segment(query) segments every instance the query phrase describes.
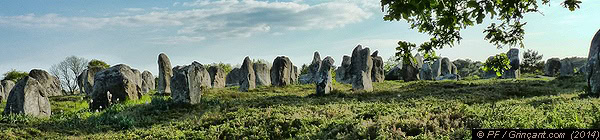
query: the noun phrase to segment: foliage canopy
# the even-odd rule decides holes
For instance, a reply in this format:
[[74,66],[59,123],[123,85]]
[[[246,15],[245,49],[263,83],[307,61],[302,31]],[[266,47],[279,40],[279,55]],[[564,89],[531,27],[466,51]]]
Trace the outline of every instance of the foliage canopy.
[[15,82],[24,77],[28,76],[28,73],[26,72],[18,71],[14,69],[11,69],[13,70],[7,72],[3,74],[4,78],[3,80],[11,80]]

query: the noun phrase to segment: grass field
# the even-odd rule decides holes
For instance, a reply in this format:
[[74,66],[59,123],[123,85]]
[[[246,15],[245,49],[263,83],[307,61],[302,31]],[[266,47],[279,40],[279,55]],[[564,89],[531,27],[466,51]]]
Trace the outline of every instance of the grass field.
[[[583,77],[578,76],[571,78],[543,79],[526,78],[517,80],[511,79],[499,80],[425,81],[406,82],[398,81],[388,81],[374,84],[374,92],[366,93],[350,91],[351,85],[334,83],[335,90],[330,94],[322,97],[313,96],[315,85],[298,85],[283,87],[261,87],[246,93],[238,92],[236,87],[221,89],[211,89],[204,92],[202,105],[180,105],[171,103],[170,97],[146,95],[140,100],[127,102],[99,112],[90,112],[82,96],[51,97],[53,115],[49,118],[36,118],[19,115],[2,116],[0,120],[0,139],[33,139],[142,139],[146,138],[159,139],[470,139],[470,128],[600,128],[600,99],[584,94],[586,83]],[[5,102],[0,107],[3,111]]]

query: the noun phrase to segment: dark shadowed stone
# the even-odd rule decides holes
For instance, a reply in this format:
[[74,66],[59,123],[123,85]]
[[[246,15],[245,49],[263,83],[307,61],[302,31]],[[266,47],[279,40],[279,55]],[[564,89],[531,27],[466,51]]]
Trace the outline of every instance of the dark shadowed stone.
[[231,70],[227,75],[225,81],[226,79],[226,85],[227,87],[234,86],[239,86],[240,83],[238,82],[240,81],[242,76],[240,74],[240,70],[241,72],[240,68],[235,68]]
[[294,79],[292,78],[297,76],[298,75],[294,72],[298,71],[293,69],[295,68],[289,58],[285,56],[280,56],[276,57],[271,68],[270,73],[272,85],[277,86],[284,86],[294,84]]
[[422,66],[422,67],[419,72],[419,78],[422,80],[434,80],[433,76],[432,75],[432,70],[429,64],[425,63]]
[[224,88],[226,84],[225,77],[225,72],[223,69],[223,68],[216,66],[210,66],[208,70],[210,76],[211,82],[212,89],[213,88]]
[[445,57],[441,59],[441,65],[440,70],[441,70],[440,72],[441,76],[449,74],[452,74],[452,67],[453,63],[451,63],[451,61],[446,57]]
[[144,71],[142,74],[142,82],[141,91],[142,93],[146,93],[150,92],[150,91],[155,89],[155,79],[151,72],[147,71]]
[[321,61],[320,54],[316,51],[315,50],[313,57],[313,59],[311,63],[308,67],[308,73],[302,78],[300,79],[303,79],[298,81],[302,84],[307,84],[316,83],[319,76],[318,73],[319,69],[321,66]]
[[254,63],[253,68],[255,72],[256,82],[256,86],[269,86],[271,85],[270,70],[270,69],[267,64],[258,63]]
[[513,79],[520,78],[520,66],[519,53],[519,49],[515,48],[511,48],[507,53],[508,59],[510,60],[510,64],[511,68],[507,70],[506,69],[502,75],[502,78],[507,79]]
[[253,64],[250,58],[247,55],[244,60],[240,69],[240,75],[242,76],[241,78],[239,91],[246,92],[256,87],[256,80],[255,73],[253,68]]
[[62,88],[61,88],[59,79],[58,78],[51,75],[47,72],[43,70],[38,69],[34,69],[29,72],[29,76],[36,79],[39,83],[42,88],[46,90],[46,95],[48,95],[48,97],[55,96],[63,96]]
[[350,65],[351,67],[351,57],[347,55],[344,55],[342,59],[342,61],[341,66],[336,69],[336,81],[339,83],[349,84],[352,83],[352,77],[350,69],[351,70]]
[[384,62],[381,56],[377,56],[378,52],[379,51],[376,51],[371,55],[373,63],[371,74],[372,82],[383,82],[385,78],[384,69]]
[[561,59],[560,76],[566,77],[564,76],[572,76],[574,73],[574,69],[572,61],[569,60],[571,59],[566,58],[562,60]]
[[401,63],[397,65],[390,69],[385,75],[385,80],[402,80],[403,76],[402,75],[402,61],[399,62]]
[[161,95],[168,95],[171,93],[170,86],[171,76],[173,75],[172,68],[170,61],[170,60],[166,54],[162,53],[160,53],[158,57],[159,74],[158,77],[158,90],[157,92]]
[[136,76],[130,67],[124,64],[119,64],[109,68],[96,73],[94,80],[93,91],[91,95],[92,98],[89,109],[94,110],[100,110],[109,107],[113,104],[127,100],[137,100],[141,92],[137,85],[136,81],[134,79],[137,75]]
[[420,80],[419,73],[419,67],[418,69],[417,64],[412,61],[409,61],[412,63],[405,63],[402,68],[403,68],[401,72],[403,76],[403,80],[406,81],[413,81]]
[[192,64],[184,66],[176,66],[173,70],[173,76],[171,80],[171,88],[170,88],[172,92],[171,96],[174,102],[179,103],[193,104],[197,104],[201,102],[202,91],[211,87],[210,79],[210,75],[208,71],[204,67],[204,66],[199,63],[194,61]]
[[589,51],[588,58],[588,62],[587,62],[585,75],[587,80],[588,86],[590,89],[590,93],[593,94],[599,94],[600,92],[600,48],[600,30],[599,30],[592,39],[591,44]]
[[317,74],[318,74],[318,77],[316,85],[316,94],[318,95],[322,95],[330,93],[331,90],[333,90],[332,83],[332,74],[331,72],[333,68],[334,61],[331,57],[327,56],[328,57],[324,58],[320,65],[321,66]]
[[544,66],[544,75],[547,76],[556,76],[560,71],[561,63],[559,58],[552,58],[547,60]]
[[11,91],[8,98],[6,106],[3,113],[4,115],[13,114],[24,114],[39,117],[47,117],[51,115],[51,107],[48,98],[47,91],[34,77],[27,76],[18,81],[17,83]]
[[11,80],[4,80],[0,81],[0,83],[2,86],[3,95],[4,99],[2,100],[6,100],[8,99],[8,95],[9,95],[13,87],[15,86],[15,82],[14,82]]
[[352,89],[356,91],[363,90],[368,92],[373,90],[371,74],[372,69],[373,65],[373,61],[370,54],[370,49],[366,47],[364,48],[360,45],[359,45],[353,50],[351,60],[352,86]]

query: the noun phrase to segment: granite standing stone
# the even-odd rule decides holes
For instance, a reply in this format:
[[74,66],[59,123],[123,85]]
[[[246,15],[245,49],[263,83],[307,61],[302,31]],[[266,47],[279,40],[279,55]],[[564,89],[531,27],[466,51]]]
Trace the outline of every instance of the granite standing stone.
[[559,72],[560,70],[560,76],[566,77],[567,76],[572,76],[574,73],[574,69],[572,61],[571,61],[567,58],[566,58],[560,61],[562,62],[560,62],[561,66]]
[[270,71],[272,85],[277,86],[283,86],[290,85],[294,83],[294,81],[293,77],[297,76],[295,72],[295,67],[289,59],[288,57],[284,56],[278,56],[273,62],[273,64]]
[[37,80],[42,88],[45,90],[46,90],[45,94],[49,96],[47,97],[56,96],[63,96],[62,88],[61,88],[59,79],[58,78],[51,75],[47,72],[43,70],[38,69],[34,69],[29,72],[29,76]]
[[162,53],[158,56],[159,73],[158,78],[159,76],[158,83],[158,93],[162,95],[167,95],[171,94],[170,86],[171,76],[173,75],[172,68],[170,61],[170,60],[166,54]]
[[208,71],[210,75],[211,82],[212,88],[224,88],[226,84],[225,77],[225,72],[223,69],[223,68],[216,66],[210,66],[208,70]]
[[239,91],[246,92],[256,87],[256,82],[255,84],[256,79],[255,74],[253,67],[253,64],[250,58],[247,55],[244,60],[240,69],[241,74],[242,78],[240,82],[240,86]]
[[336,81],[340,83],[349,84],[353,83],[352,82],[352,75],[350,65],[351,67],[351,57],[347,55],[344,55],[342,59],[342,61],[341,66],[337,68],[336,73]]
[[145,72],[142,72],[142,89],[142,93],[146,93],[150,92],[150,91],[155,89],[155,79],[151,72],[147,71],[143,71]]
[[370,54],[370,49],[366,47],[364,48],[360,45],[359,45],[353,50],[352,55],[351,62],[352,84],[352,89],[356,91],[363,90],[368,92],[373,91],[371,73],[373,65],[373,61]]
[[2,84],[3,90],[2,88],[4,95],[3,97],[6,98],[3,100],[7,100],[9,95],[11,91],[15,85],[16,83],[11,80],[4,80],[0,81],[1,86]]
[[371,74],[372,82],[383,82],[385,78],[384,69],[384,62],[382,57],[380,56],[378,56],[378,51],[376,51],[370,56],[372,57],[373,65]]
[[556,76],[560,71],[561,63],[559,58],[552,58],[547,60],[544,66],[544,75],[549,76]]
[[317,74],[318,74],[318,77],[316,85],[316,94],[318,95],[322,95],[330,93],[331,90],[333,90],[332,83],[332,76],[331,72],[333,68],[334,61],[331,57],[327,56],[321,63],[320,66],[321,66]]
[[129,66],[123,64],[119,64],[106,69],[101,71],[95,74],[94,80],[93,91],[91,95],[92,99],[89,105],[91,110],[101,110],[111,106],[112,104],[120,102],[127,100],[135,100],[139,99],[140,91],[135,80],[136,76]]
[[510,64],[511,68],[507,70],[506,69],[502,75],[502,77],[505,79],[513,79],[520,78],[520,66],[519,53],[519,49],[515,48],[511,48],[507,53],[508,59],[510,60]]
[[271,85],[270,70],[270,69],[267,64],[258,63],[254,63],[253,68],[255,72],[256,80],[256,86],[269,86]]
[[27,76],[18,81],[17,83],[11,91],[8,98],[6,106],[3,113],[4,115],[13,114],[24,114],[39,117],[49,117],[51,114],[51,106],[49,102],[48,97],[47,91],[34,77]]
[[238,82],[240,81],[242,76],[240,74],[240,70],[241,72],[240,68],[235,68],[231,70],[227,75],[225,81],[226,79],[226,85],[227,87],[234,86],[239,86],[240,83]]
[[422,66],[422,67],[419,72],[419,78],[422,80],[434,80],[434,78],[432,74],[432,69],[429,64],[425,63]]
[[600,30],[599,30],[592,39],[591,44],[589,51],[588,58],[588,62],[586,66],[586,77],[588,85],[591,94],[596,94],[596,95],[600,93],[600,41]]
[[191,65],[183,66],[178,66],[173,69],[173,76],[171,80],[171,88],[170,88],[172,92],[171,96],[174,102],[178,103],[195,104],[201,103],[202,91],[211,87],[210,79],[210,75],[208,71],[204,67],[204,66],[199,63],[194,61]]

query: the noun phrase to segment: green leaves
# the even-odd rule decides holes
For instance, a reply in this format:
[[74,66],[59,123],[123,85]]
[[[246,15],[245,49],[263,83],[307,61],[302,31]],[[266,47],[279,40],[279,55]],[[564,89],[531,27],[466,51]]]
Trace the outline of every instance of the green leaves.
[[[483,32],[487,34],[484,39],[500,48],[507,46],[517,46],[524,47],[523,42],[525,32],[523,27],[526,23],[520,21],[525,13],[534,12],[538,12],[538,0],[381,0],[382,11],[386,13],[383,19],[386,21],[401,20],[405,20],[411,25],[411,29],[417,29],[420,33],[424,33],[430,35],[432,41],[424,42],[420,47],[431,47],[431,49],[419,49],[419,51],[427,51],[435,49],[441,49],[446,46],[452,47],[456,42],[460,43],[461,38],[460,31],[476,24],[482,24],[486,17],[492,20],[501,21],[500,24],[493,23]],[[580,7],[581,0],[564,0],[562,5],[572,11]],[[549,4],[549,0],[541,0],[542,5]]]
[[484,65],[481,69],[484,71],[488,72],[489,71],[494,71],[498,77],[500,77],[504,71],[510,69],[510,61],[506,53],[502,53],[493,57],[492,59],[488,59],[484,64]]

